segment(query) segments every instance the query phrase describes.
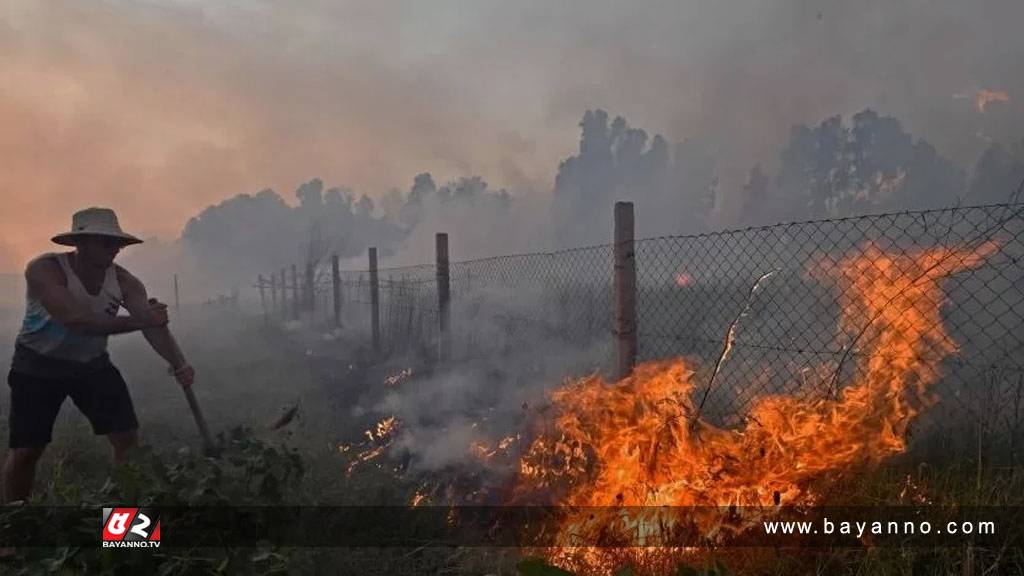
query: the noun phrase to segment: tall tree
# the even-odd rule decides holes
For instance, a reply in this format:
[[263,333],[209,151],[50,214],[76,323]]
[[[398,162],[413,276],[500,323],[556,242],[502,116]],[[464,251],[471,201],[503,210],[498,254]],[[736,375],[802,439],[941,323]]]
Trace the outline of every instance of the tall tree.
[[646,130],[631,127],[623,117],[617,117],[609,123],[607,114],[603,109],[585,112],[580,124],[581,135],[578,153],[562,161],[556,177],[551,225],[560,244],[567,245],[607,242],[611,233],[611,206],[617,200],[627,200],[636,202],[637,225],[642,234],[677,234],[702,229],[714,208],[717,183],[714,156],[701,143],[691,139],[675,147],[674,153],[670,155],[668,142],[659,134],[650,139]]
[[868,109],[854,115],[851,126],[845,126],[839,116],[830,117],[814,128],[799,126],[793,128],[788,144],[781,154],[778,182],[778,196],[785,218],[836,217],[873,211],[930,208],[951,204],[963,192],[965,180],[963,171],[942,156],[924,140],[915,140],[895,118],[881,115]]

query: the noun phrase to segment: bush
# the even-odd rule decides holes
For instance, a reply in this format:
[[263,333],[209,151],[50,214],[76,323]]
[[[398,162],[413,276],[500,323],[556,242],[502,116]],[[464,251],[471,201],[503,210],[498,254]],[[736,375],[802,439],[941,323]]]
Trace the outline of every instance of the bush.
[[[159,454],[147,447],[140,447],[128,462],[116,466],[100,489],[88,490],[62,475],[30,505],[51,506],[84,506],[91,509],[120,506],[266,506],[294,504],[295,487],[301,479],[306,467],[297,451],[268,443],[258,438],[248,428],[238,427],[218,436],[221,451],[218,458],[208,457],[185,450],[170,454]],[[186,575],[242,573],[268,575],[308,573],[313,569],[311,553],[302,550],[217,547],[133,550],[65,546],[56,548],[18,548],[17,558],[7,561],[15,565],[14,574],[69,574],[111,575],[132,574]],[[99,528],[93,518],[76,526],[67,526],[67,515],[61,515],[58,509],[11,506],[0,512],[0,529],[35,527],[40,530],[70,530],[99,537]]]

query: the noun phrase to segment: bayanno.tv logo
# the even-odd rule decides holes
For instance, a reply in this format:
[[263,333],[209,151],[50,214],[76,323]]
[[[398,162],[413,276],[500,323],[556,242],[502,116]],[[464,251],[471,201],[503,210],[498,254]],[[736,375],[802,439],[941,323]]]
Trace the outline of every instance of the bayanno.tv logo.
[[122,508],[104,508],[103,519],[102,546],[120,548],[158,548],[160,544],[160,525],[159,512],[154,508]]

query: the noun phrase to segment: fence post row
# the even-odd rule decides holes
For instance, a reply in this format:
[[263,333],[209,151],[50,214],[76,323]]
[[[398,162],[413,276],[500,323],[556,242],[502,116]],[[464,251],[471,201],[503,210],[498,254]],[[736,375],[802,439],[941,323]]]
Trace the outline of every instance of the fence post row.
[[438,351],[439,359],[443,361],[449,358],[451,350],[450,319],[450,286],[448,237],[447,233],[437,233],[435,245],[436,257],[436,278],[438,297],[439,337]]
[[[613,281],[614,299],[614,333],[616,341],[616,356],[615,377],[619,379],[629,376],[635,364],[637,355],[636,283],[635,228],[633,204],[629,202],[616,202],[614,208],[614,277]],[[436,233],[435,238],[436,273],[439,331],[438,356],[441,361],[449,359],[451,352],[450,300],[450,271],[448,233]],[[377,251],[376,247],[368,247],[371,328],[373,351],[378,354],[381,350],[380,329],[380,301]],[[335,326],[341,326],[342,290],[338,255],[331,255],[331,273],[333,292],[333,314]],[[311,312],[315,307],[314,266],[308,262],[305,275],[306,303]],[[291,267],[292,281],[292,309],[295,319],[299,318],[301,305],[297,267],[294,263]],[[281,285],[281,316],[287,316],[287,294],[286,271],[283,267],[280,271]],[[275,309],[277,304],[277,294],[275,278],[272,273],[270,277],[271,299]],[[263,278],[260,274],[259,283],[261,300],[266,318],[267,313]],[[177,306],[177,275],[175,275],[175,289]]]
[[[614,208],[614,244],[613,248],[614,266],[613,290],[614,304],[614,334],[616,342],[616,356],[615,377],[619,380],[630,375],[636,362],[637,352],[636,283],[635,228],[633,203],[629,202],[616,202]],[[441,361],[449,360],[451,353],[450,294],[450,270],[448,233],[437,233],[435,237],[436,281],[438,300],[438,356]],[[380,299],[377,251],[376,247],[368,247],[371,328],[373,351],[379,354],[381,350],[380,321]],[[292,286],[292,309],[295,320],[299,318],[302,299],[312,313],[315,308],[314,264],[308,261],[305,272],[305,298],[301,299],[297,267],[291,264]],[[331,272],[333,316],[335,326],[341,326],[342,290],[338,254],[331,254]],[[281,301],[282,318],[287,316],[287,293],[286,268],[281,268],[280,273]],[[271,292],[272,310],[277,308],[277,282],[272,272],[269,283]],[[266,304],[264,276],[259,275],[260,298],[266,320],[268,316]],[[175,275],[175,294],[177,306],[177,275]],[[404,277],[401,297],[406,297]],[[389,290],[393,290],[393,282],[389,282]],[[391,293],[392,301],[397,297]]]
[[371,323],[372,341],[374,353],[380,353],[379,301],[379,292],[377,262],[377,251],[376,247],[369,247],[368,251],[370,286],[371,312]]
[[614,208],[614,327],[616,339],[617,362],[616,367],[616,378],[621,379],[630,375],[635,364],[637,353],[636,290],[636,263],[634,241],[634,217],[633,204],[629,202],[616,202]]

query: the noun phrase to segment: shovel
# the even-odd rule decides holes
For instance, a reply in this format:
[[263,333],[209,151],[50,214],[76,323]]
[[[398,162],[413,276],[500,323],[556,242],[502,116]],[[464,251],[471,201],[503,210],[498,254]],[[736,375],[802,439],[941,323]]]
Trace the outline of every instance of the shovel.
[[217,456],[219,451],[211,436],[202,412],[191,386],[183,388],[186,398],[195,421],[201,435],[204,447],[204,454],[208,456]]
[[[191,386],[182,388],[191,411],[202,438],[204,449],[204,455],[216,457],[219,453],[219,449],[211,436],[204,416],[192,389]],[[177,355],[180,359],[184,357],[173,335],[170,339]]]

